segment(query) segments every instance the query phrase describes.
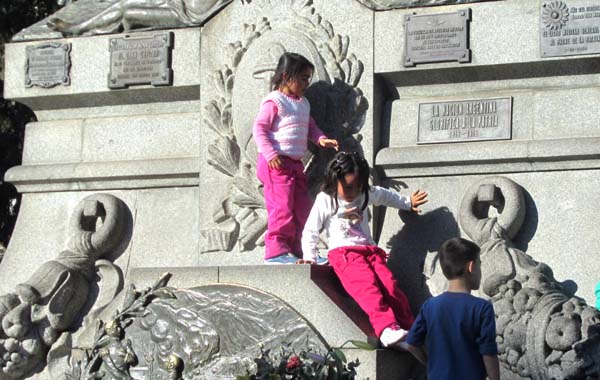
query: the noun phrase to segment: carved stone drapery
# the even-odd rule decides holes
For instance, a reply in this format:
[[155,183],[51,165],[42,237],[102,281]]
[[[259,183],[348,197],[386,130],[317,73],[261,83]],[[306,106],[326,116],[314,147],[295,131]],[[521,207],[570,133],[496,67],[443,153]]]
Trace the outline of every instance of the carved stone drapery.
[[65,36],[74,35],[92,35],[113,33],[138,29],[161,29],[200,25],[207,19],[233,0],[181,0],[175,1],[153,0],[110,0],[106,7],[100,11],[96,11],[97,5],[85,0],[81,0],[67,6],[74,8],[71,12],[73,19],[59,15],[50,17],[47,22],[47,26],[52,30],[58,31]]
[[[523,223],[525,215],[525,203],[521,188],[515,183],[506,177],[487,177],[473,184],[466,192],[462,200],[459,217],[461,228],[481,247],[482,267],[482,283],[481,290],[493,303],[497,319],[496,323],[497,337],[501,361],[504,367],[520,378],[538,380],[561,379],[600,379],[600,312],[572,294],[554,278],[551,268],[545,264],[537,262],[529,255],[513,246],[511,241]],[[495,218],[488,216],[491,205],[496,208],[498,214]]]
[[244,6],[260,7],[263,15],[267,15],[254,24],[244,24],[244,34],[240,40],[229,44],[226,48],[228,62],[213,75],[214,95],[205,107],[203,120],[217,135],[216,140],[209,146],[207,162],[218,171],[230,178],[230,191],[220,202],[213,214],[213,222],[200,231],[206,242],[201,246],[204,252],[223,250],[231,251],[237,243],[240,251],[250,250],[263,243],[263,235],[266,228],[266,212],[259,182],[255,177],[256,151],[249,126],[252,122],[242,110],[250,108],[258,110],[258,101],[269,92],[268,84],[280,55],[287,50],[305,55],[315,66],[314,80],[305,95],[312,104],[311,114],[327,135],[355,149],[358,144],[352,138],[363,126],[368,103],[358,86],[365,66],[356,56],[348,51],[350,39],[335,32],[331,24],[316,12],[311,0],[261,0],[248,2]]
[[496,1],[494,0],[358,0],[359,2],[368,7],[375,10],[386,10],[404,8],[445,5],[458,4],[462,4],[487,1]]
[[74,323],[80,320],[82,310],[89,300],[90,289],[95,280],[96,271],[101,267],[116,271],[112,263],[101,258],[112,252],[123,240],[125,229],[125,206],[121,200],[109,194],[95,194],[85,198],[76,206],[70,221],[70,239],[67,250],[60,253],[56,259],[43,263],[27,281],[16,286],[15,293],[0,295],[0,379],[21,379],[35,372],[45,365],[47,352],[59,339],[62,333],[70,329]]

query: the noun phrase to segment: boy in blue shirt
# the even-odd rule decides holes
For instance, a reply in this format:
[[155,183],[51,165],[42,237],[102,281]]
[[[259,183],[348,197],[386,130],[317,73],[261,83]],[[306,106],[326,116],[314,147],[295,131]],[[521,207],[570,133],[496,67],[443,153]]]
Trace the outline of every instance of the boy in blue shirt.
[[[491,380],[500,380],[498,354],[496,342],[495,316],[492,304],[486,300],[470,295],[471,291],[479,288],[481,280],[480,248],[476,244],[461,238],[453,238],[444,243],[439,252],[439,260],[443,273],[449,282],[448,291],[425,302],[407,336],[405,346],[417,359],[427,366],[429,379],[483,380],[487,377]],[[423,349],[425,344],[428,352]]]

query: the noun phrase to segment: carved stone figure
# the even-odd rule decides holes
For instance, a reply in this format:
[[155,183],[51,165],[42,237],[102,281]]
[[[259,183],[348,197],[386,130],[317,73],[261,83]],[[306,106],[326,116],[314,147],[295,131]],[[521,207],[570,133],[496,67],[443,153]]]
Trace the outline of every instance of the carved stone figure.
[[379,10],[387,10],[401,8],[405,8],[429,6],[435,6],[453,4],[461,4],[477,2],[488,1],[495,1],[493,0],[358,0],[359,2],[372,9]]
[[131,340],[128,339],[123,341],[121,337],[123,332],[118,320],[111,320],[105,326],[105,331],[109,340],[104,347],[99,350],[99,355],[102,360],[102,364],[99,371],[103,374],[103,379],[110,380],[127,380],[131,378],[129,371],[129,367],[136,362],[137,358],[133,350]]
[[60,17],[51,17],[47,23],[49,28],[60,32],[64,35],[101,34],[113,33],[145,28],[154,29],[178,27],[199,25],[210,16],[233,0],[97,0],[101,2],[107,2],[111,4],[99,13],[82,21],[72,22]]
[[[555,279],[550,266],[538,262],[524,252],[514,247],[511,241],[523,223],[525,215],[525,203],[521,189],[516,183],[504,177],[489,177],[477,182],[468,189],[462,200],[459,217],[461,228],[481,247],[482,267],[482,291],[493,303],[497,318],[497,338],[502,365],[517,378],[540,380],[553,379],[600,379],[600,312],[572,294],[570,290]],[[497,216],[489,216],[491,205],[497,210]]]
[[[72,234],[68,249],[60,253],[56,259],[43,263],[28,281],[16,286],[15,292],[0,296],[0,319],[2,327],[0,331],[0,379],[20,379],[34,372],[46,363],[45,355],[62,333],[70,328],[72,324],[80,319],[82,309],[88,302],[90,286],[95,280],[96,266],[102,261],[111,264],[99,258],[110,252],[121,243],[124,232],[124,204],[117,198],[108,194],[95,194],[87,197],[77,205],[70,222]],[[103,221],[102,225],[96,230],[97,218]]]

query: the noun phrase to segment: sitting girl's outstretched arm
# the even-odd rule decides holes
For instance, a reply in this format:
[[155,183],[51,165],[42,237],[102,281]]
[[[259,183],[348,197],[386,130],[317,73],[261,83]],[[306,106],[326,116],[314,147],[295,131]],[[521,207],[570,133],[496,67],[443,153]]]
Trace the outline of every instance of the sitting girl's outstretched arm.
[[304,227],[301,241],[303,254],[303,261],[312,262],[316,262],[318,254],[318,250],[319,236],[326,218],[327,218],[329,207],[330,197],[323,193],[319,193],[316,198],[308,218]]
[[368,202],[376,206],[383,206],[392,207],[403,210],[411,210],[415,212],[420,212],[419,206],[427,202],[427,193],[417,189],[409,198],[391,190],[376,186],[370,186],[371,189]]

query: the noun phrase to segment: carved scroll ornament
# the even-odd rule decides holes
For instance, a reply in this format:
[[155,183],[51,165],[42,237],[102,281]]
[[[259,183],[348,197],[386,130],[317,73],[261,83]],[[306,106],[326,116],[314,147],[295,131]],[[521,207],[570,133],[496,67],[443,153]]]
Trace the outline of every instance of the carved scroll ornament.
[[[77,205],[70,222],[71,238],[68,244],[68,249],[60,253],[56,259],[43,263],[27,281],[16,286],[15,293],[0,295],[0,379],[23,379],[45,366],[47,353],[62,333],[71,328],[73,323],[81,318],[81,311],[87,303],[91,286],[95,281],[96,267],[103,266],[115,267],[109,261],[100,259],[115,249],[123,240],[125,228],[125,205],[117,198],[108,194],[95,194],[85,198]],[[99,218],[104,222],[97,230],[96,225]]]
[[[572,294],[554,278],[552,270],[548,265],[536,261],[529,255],[513,246],[511,241],[523,223],[525,215],[525,203],[521,188],[516,183],[505,177],[487,177],[473,184],[464,195],[461,205],[459,218],[462,229],[481,247],[482,267],[482,293],[491,299],[497,316],[496,325],[500,359],[504,367],[522,378],[538,380],[561,379],[591,380],[600,378],[600,312]],[[498,217],[488,217],[489,206],[494,206],[498,211]]]

